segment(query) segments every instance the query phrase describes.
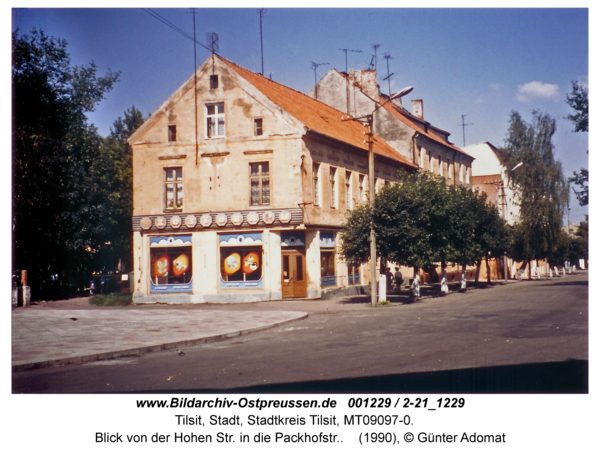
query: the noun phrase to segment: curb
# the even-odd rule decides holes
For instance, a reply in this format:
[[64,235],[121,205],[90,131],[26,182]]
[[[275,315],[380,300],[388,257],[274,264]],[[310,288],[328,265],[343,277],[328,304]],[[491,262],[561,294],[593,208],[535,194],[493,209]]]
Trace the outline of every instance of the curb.
[[59,359],[20,364],[12,366],[12,372],[65,365],[74,364],[80,364],[102,360],[107,360],[122,357],[142,356],[142,354],[175,349],[192,346],[217,342],[249,334],[266,330],[292,322],[308,318],[308,313],[304,313],[304,315],[291,319],[276,323],[255,328],[245,329],[228,333],[188,340],[179,341],[147,346],[88,355],[75,356]]

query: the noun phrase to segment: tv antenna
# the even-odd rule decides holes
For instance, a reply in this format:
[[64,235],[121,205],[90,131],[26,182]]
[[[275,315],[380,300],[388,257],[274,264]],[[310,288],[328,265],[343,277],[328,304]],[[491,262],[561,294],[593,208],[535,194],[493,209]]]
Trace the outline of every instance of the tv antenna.
[[467,146],[466,145],[465,140],[465,127],[471,125],[475,125],[473,124],[466,124],[465,121],[465,116],[467,116],[463,114],[462,117],[462,125],[458,125],[463,127],[463,147]]
[[389,70],[389,60],[392,58],[390,54],[389,53],[385,53],[384,56],[385,59],[387,64],[387,73],[388,75],[382,80],[387,80],[388,82],[388,96],[391,96],[391,89],[390,82],[391,76],[392,76],[396,73],[390,73]]
[[264,75],[264,68],[263,49],[263,40],[262,23],[262,19],[264,14],[268,11],[264,8],[262,8],[256,11],[260,14],[260,29],[261,49],[261,75],[265,76]]
[[318,92],[317,83],[317,76],[316,71],[317,73],[317,67],[320,66],[325,65],[329,65],[329,63],[316,63],[311,61],[311,64],[314,71],[315,83],[315,99],[317,99],[317,90]]
[[214,33],[207,33],[207,46],[209,47],[213,54],[217,53],[219,46],[218,42],[219,38],[217,34],[218,33],[212,32]]
[[374,53],[375,54],[371,55],[371,60],[370,60],[368,69],[371,70],[376,70],[377,62],[377,49],[382,45],[377,44],[373,44],[371,47],[374,49]]
[[347,54],[349,52],[362,53],[362,51],[361,50],[357,50],[347,49],[343,48],[345,49],[338,49],[344,51],[345,55],[346,70],[346,74],[348,74]]

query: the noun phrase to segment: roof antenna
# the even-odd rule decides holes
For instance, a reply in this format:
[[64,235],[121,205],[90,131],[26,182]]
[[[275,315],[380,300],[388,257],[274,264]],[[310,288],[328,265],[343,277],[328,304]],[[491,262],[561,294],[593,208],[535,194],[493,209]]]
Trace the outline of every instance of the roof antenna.
[[318,66],[327,65],[329,65],[329,63],[316,63],[311,61],[312,67],[314,71],[315,79],[315,99],[317,99],[318,92],[317,79],[316,71]]
[[345,49],[338,49],[344,51],[345,55],[346,70],[345,71],[347,75],[348,73],[347,54],[347,52],[363,53],[362,52],[361,50],[357,50],[347,49],[343,48]]
[[392,58],[390,54],[389,53],[385,53],[384,56],[385,59],[387,64],[387,77],[382,80],[388,80],[388,96],[391,96],[391,91],[390,82],[391,76],[392,76],[396,73],[390,73],[389,70],[389,59],[391,59]]
[[377,62],[377,49],[382,45],[377,44],[373,44],[371,47],[374,49],[374,53],[375,54],[371,55],[371,58],[368,69],[371,70],[376,70]]
[[260,29],[261,49],[261,75],[265,76],[264,75],[264,69],[263,48],[263,41],[262,22],[263,16],[268,11],[264,8],[262,8],[256,11],[260,14]]
[[463,147],[467,146],[466,145],[465,140],[465,127],[471,125],[475,125],[473,124],[466,124],[465,121],[465,116],[467,116],[463,114],[462,117],[462,125],[458,125],[463,127]]

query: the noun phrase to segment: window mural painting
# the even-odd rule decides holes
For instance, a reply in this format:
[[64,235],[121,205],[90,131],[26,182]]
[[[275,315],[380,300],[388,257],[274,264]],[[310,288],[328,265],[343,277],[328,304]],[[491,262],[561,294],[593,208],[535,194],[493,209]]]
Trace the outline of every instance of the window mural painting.
[[221,234],[219,239],[221,271],[221,289],[235,289],[262,288],[263,284],[262,277],[262,257],[263,253],[262,246],[262,233],[238,233],[234,234]]
[[191,235],[186,236],[154,237],[150,237],[151,281],[151,293],[192,293],[192,244]]

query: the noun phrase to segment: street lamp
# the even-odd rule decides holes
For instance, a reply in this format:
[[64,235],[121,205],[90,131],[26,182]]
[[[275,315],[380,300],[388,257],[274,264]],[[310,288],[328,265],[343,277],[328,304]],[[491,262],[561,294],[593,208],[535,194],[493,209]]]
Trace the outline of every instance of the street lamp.
[[376,269],[376,238],[373,215],[374,215],[375,197],[375,170],[373,144],[373,117],[376,111],[394,99],[400,98],[410,93],[414,88],[409,86],[399,91],[382,104],[377,103],[378,105],[370,114],[359,117],[352,117],[342,118],[342,121],[358,121],[367,125],[368,129],[367,138],[368,136],[368,155],[369,177],[369,194],[370,220],[370,250],[371,272],[371,303],[372,307],[377,307],[377,289],[376,284],[377,280]]

